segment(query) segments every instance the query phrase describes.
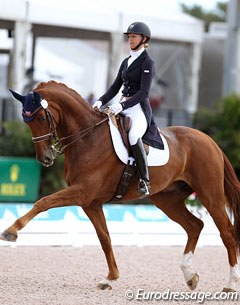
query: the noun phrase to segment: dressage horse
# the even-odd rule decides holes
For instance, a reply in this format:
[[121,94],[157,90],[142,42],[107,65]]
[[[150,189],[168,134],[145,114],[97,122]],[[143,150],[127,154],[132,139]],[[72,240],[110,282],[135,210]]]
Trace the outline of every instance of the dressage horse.
[[[75,205],[82,207],[94,226],[106,258],[108,266],[108,275],[97,285],[101,289],[110,289],[113,281],[118,279],[119,273],[112,248],[111,241],[102,207],[102,204],[113,200],[117,186],[125,167],[115,153],[112,142],[107,115],[91,107],[77,92],[60,83],[51,81],[41,83],[31,92],[24,96],[12,91],[14,97],[22,103],[24,120],[31,129],[37,160],[43,165],[48,167],[52,165],[56,156],[57,145],[65,157],[64,168],[65,177],[68,187],[55,193],[40,199],[34,205],[31,210],[17,220],[1,234],[1,239],[9,241],[16,241],[18,232],[36,215],[51,208]],[[148,198],[171,219],[183,227],[188,237],[181,264],[181,268],[186,282],[190,289],[195,289],[199,280],[199,275],[192,267],[192,257],[201,231],[203,227],[203,222],[191,213],[185,206],[185,200],[191,193],[196,192],[201,202],[205,207],[215,222],[227,251],[230,268],[230,278],[223,291],[234,291],[240,276],[237,265],[237,255],[240,248],[240,184],[232,167],[227,158],[215,142],[207,135],[195,129],[181,126],[164,128],[160,131],[166,139],[169,146],[170,158],[166,165],[149,167],[152,194]],[[122,201],[134,200],[138,199],[137,187],[138,179],[136,173],[132,178]],[[234,223],[229,219],[229,214],[233,215]]]

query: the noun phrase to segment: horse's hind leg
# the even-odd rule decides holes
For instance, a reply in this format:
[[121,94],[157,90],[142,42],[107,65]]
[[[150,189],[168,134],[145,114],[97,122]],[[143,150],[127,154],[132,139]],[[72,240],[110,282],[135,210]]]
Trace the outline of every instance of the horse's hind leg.
[[111,283],[113,280],[117,280],[119,276],[119,272],[117,266],[114,256],[110,237],[106,223],[105,215],[104,214],[102,209],[102,205],[92,205],[87,207],[83,207],[83,209],[91,221],[94,226],[106,258],[109,270],[109,272],[106,279],[103,280],[98,283],[98,288],[103,290],[104,289],[110,289],[112,288]]
[[199,275],[192,268],[192,257],[195,250],[198,239],[200,234],[203,227],[203,222],[192,214],[186,207],[184,202],[186,195],[182,199],[181,194],[174,192],[161,193],[151,196],[150,199],[159,208],[172,220],[176,222],[183,227],[187,234],[188,238],[186,246],[184,252],[181,264],[181,268],[184,275],[185,280],[189,288],[192,290],[196,288],[199,280]]
[[[210,214],[214,221],[220,233],[221,238],[227,250],[228,254],[228,258],[230,266],[230,276],[229,281],[223,291],[235,291],[237,282],[240,280],[240,274],[237,263],[237,256],[235,242],[234,228],[227,214],[225,207],[225,196],[219,191],[215,193],[213,189],[206,195],[200,194],[199,198],[206,208]],[[211,192],[211,196],[209,195]]]

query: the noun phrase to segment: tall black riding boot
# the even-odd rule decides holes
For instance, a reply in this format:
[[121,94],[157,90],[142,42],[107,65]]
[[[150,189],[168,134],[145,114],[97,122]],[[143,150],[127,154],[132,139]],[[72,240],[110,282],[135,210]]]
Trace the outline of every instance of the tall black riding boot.
[[139,193],[143,196],[140,197],[145,197],[149,195],[150,195],[150,185],[148,169],[146,153],[144,149],[143,143],[141,138],[139,138],[136,144],[132,146],[131,145],[131,150],[135,159],[138,174],[140,178],[139,183],[138,189]]

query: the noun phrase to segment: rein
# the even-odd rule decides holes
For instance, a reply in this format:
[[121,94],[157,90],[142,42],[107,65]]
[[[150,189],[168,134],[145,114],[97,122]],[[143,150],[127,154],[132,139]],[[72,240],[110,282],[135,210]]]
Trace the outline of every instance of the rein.
[[[58,154],[63,154],[64,150],[68,147],[82,138],[87,134],[93,129],[98,126],[107,121],[112,114],[107,112],[106,111],[107,117],[102,120],[94,125],[82,130],[80,130],[75,133],[65,137],[59,138],[58,139],[56,128],[54,122],[56,122],[52,113],[49,109],[44,109],[47,117],[50,129],[50,132],[44,135],[33,137],[32,138],[33,143],[38,143],[47,140],[53,140],[55,141],[51,144],[51,148]],[[73,137],[77,137],[68,143],[62,146],[62,142],[73,138]]]
[[63,146],[60,146],[60,148],[56,148],[57,145],[52,144],[55,146],[53,148],[57,153],[62,154],[67,147],[68,147],[82,138],[91,131],[91,130],[100,125],[109,119],[109,117],[107,117],[102,120],[94,125],[87,128],[79,131],[71,135],[64,137],[63,137],[58,140],[58,144],[59,144],[64,141],[72,138],[73,137],[77,136],[77,138],[75,139]]

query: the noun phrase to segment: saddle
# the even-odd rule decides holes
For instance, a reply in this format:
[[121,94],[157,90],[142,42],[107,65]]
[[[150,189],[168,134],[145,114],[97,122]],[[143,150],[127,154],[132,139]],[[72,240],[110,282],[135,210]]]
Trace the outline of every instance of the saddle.
[[116,123],[115,125],[118,129],[120,133],[124,144],[127,149],[128,152],[131,157],[130,144],[128,138],[128,133],[131,127],[132,122],[131,121],[130,117],[122,115],[123,114],[118,114],[117,116],[113,116],[113,124],[114,122],[114,118]]
[[[120,113],[116,116],[112,116],[111,118],[113,123],[118,129],[122,138],[124,144],[128,152],[129,156],[132,156],[132,152],[131,152],[129,140],[128,135],[128,133],[131,127],[132,121],[131,123],[131,118]],[[148,156],[149,151],[149,147],[147,144],[143,143],[144,145],[145,151]]]

